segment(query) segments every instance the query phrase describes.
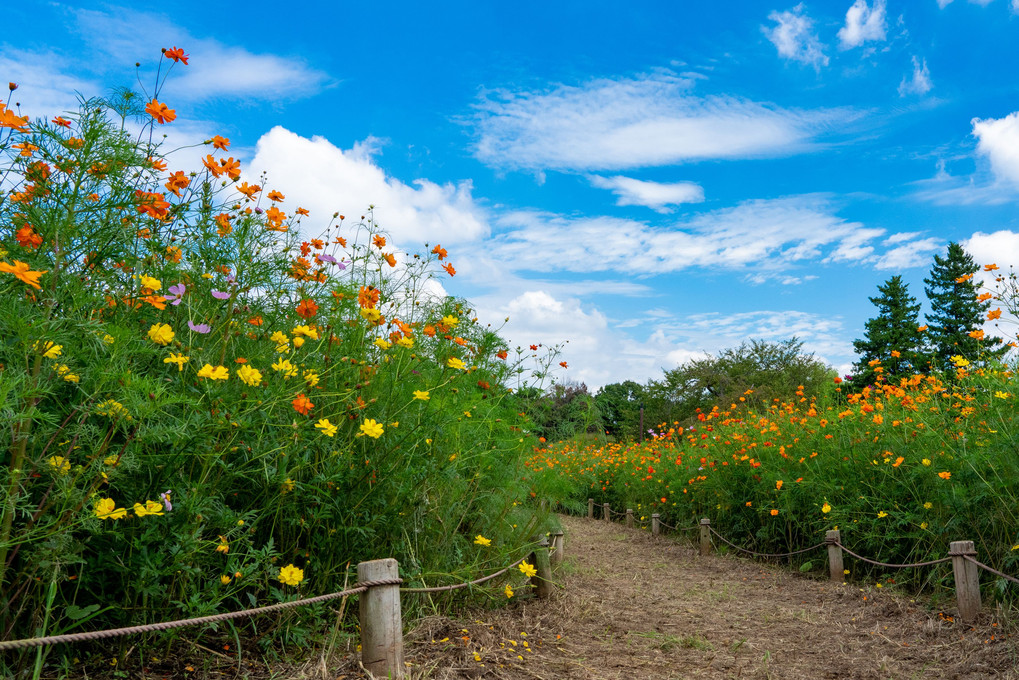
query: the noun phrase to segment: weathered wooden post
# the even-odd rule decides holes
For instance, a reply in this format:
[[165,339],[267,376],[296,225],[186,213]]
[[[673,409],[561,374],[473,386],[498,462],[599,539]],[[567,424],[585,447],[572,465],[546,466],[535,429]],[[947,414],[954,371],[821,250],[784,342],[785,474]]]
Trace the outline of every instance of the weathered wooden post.
[[539,543],[539,547],[531,554],[530,558],[531,564],[536,568],[536,573],[531,579],[531,583],[535,590],[536,596],[540,599],[544,599],[550,596],[552,592],[552,579],[548,545],[548,538],[542,537]]
[[710,520],[709,518],[701,518],[699,525],[699,549],[700,555],[705,556],[711,553]]
[[594,516],[594,499],[589,497],[588,502],[588,518],[593,520]]
[[959,614],[963,622],[975,622],[981,607],[979,584],[979,568],[973,563],[965,559],[964,555],[976,556],[974,541],[955,541],[950,543],[949,553],[952,560]]
[[830,580],[840,582],[845,580],[843,557],[843,553],[841,547],[835,543],[840,542],[840,530],[827,530],[825,537],[825,542],[827,546],[828,559],[829,563]]
[[[400,595],[399,584],[380,586],[373,586],[359,596],[359,609],[361,633],[361,656],[363,666],[372,674],[379,677],[404,678],[405,674]],[[357,566],[358,582],[399,579],[398,561],[392,558],[360,562]]]
[[560,531],[552,533],[550,560],[550,565],[555,568],[561,565],[564,559],[564,532]]
[[653,513],[651,517],[652,517],[652,536],[658,536],[660,532],[659,522],[660,514],[658,513]]
[[633,510],[628,508],[626,511],[625,526],[632,529],[634,521]]
[[609,522],[611,521],[610,507],[610,503],[603,503],[603,517],[604,521]]

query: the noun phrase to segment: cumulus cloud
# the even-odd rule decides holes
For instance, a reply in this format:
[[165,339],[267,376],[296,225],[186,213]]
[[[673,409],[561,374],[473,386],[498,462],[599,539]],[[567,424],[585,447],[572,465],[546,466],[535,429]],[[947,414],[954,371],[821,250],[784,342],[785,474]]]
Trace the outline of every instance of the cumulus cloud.
[[942,249],[945,244],[938,238],[926,238],[918,240],[912,240],[887,251],[877,259],[874,265],[876,269],[901,271],[903,269],[928,265],[934,253]]
[[695,81],[668,73],[658,73],[627,79],[599,79],[580,86],[559,85],[543,92],[512,92],[504,89],[490,93],[477,103],[473,123],[478,134],[473,153],[481,161],[492,166],[522,169],[593,170],[636,168],[718,158],[741,158],[786,155],[807,150],[818,137],[837,132],[847,122],[858,119],[861,114],[850,109],[792,110],[736,97],[699,97],[690,93]]
[[988,158],[993,172],[999,181],[1010,183],[1019,189],[1019,110],[1001,119],[981,119],[975,118],[971,121],[973,126],[972,134],[978,138],[977,151]]
[[840,48],[844,50],[859,46],[868,41],[882,41],[886,40],[885,27],[886,15],[885,0],[875,0],[873,6],[869,7],[866,0],[856,0],[847,12],[845,25],[839,30]]
[[590,182],[596,187],[610,190],[617,195],[617,206],[634,205],[645,206],[663,213],[672,212],[668,206],[686,203],[698,203],[704,201],[704,192],[701,186],[692,182],[662,183],[640,180],[619,175],[612,177],[592,176]]
[[427,241],[453,244],[478,239],[488,233],[486,213],[473,199],[471,182],[465,181],[455,184],[438,184],[425,179],[417,179],[410,185],[389,176],[373,161],[374,139],[343,150],[322,137],[305,138],[277,125],[259,139],[249,172],[256,177],[263,170],[268,172],[269,187],[279,188],[287,197],[288,205],[301,206],[311,211],[313,223],[324,225],[335,211],[351,215],[361,215],[371,203],[376,206],[375,218],[396,240],[417,243]]
[[762,27],[762,31],[778,50],[779,55],[791,60],[798,61],[812,66],[819,71],[821,66],[826,66],[830,61],[823,51],[824,47],[817,34],[813,32],[813,21],[804,13],[804,6],[801,2],[791,10],[781,12],[772,11],[767,18],[777,24],[772,27]]
[[65,112],[78,110],[76,91],[87,97],[103,93],[100,83],[77,74],[71,63],[64,57],[51,51],[35,52],[17,49],[4,45],[0,53],[0,71],[8,81],[18,84],[13,100],[20,103],[23,114],[32,117],[49,117]]
[[901,98],[911,94],[916,95],[924,95],[933,88],[928,67],[925,59],[922,61],[915,56],[912,57],[913,70],[911,76],[904,76],[898,88],[898,92]]

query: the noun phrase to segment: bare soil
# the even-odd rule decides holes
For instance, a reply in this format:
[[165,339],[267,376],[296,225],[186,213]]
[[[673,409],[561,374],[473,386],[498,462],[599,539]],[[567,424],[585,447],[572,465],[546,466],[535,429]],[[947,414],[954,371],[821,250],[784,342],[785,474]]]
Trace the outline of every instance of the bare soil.
[[[566,563],[556,574],[558,590],[551,599],[521,601],[507,608],[478,612],[461,620],[439,617],[422,620],[406,638],[406,661],[412,678],[599,679],[665,678],[768,679],[1019,678],[1019,656],[1013,636],[1019,634],[997,614],[986,610],[974,626],[952,620],[953,610],[939,611],[892,589],[816,580],[790,572],[787,568],[724,556],[700,557],[689,544],[600,521],[563,517]],[[359,678],[367,676],[350,657],[339,668],[309,667],[297,677]]]

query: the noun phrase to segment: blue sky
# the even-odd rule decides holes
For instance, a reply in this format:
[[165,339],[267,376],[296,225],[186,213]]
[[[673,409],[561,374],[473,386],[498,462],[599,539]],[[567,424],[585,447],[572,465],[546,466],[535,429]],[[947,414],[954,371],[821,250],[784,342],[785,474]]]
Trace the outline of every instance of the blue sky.
[[795,334],[819,357],[844,371],[853,360],[852,343],[875,308],[867,300],[888,277],[901,273],[919,299],[934,254],[958,240],[982,263],[1019,264],[1019,57],[1019,0],[846,0],[795,4],[752,2],[704,3],[637,2],[623,11],[617,3],[300,3],[300,12],[269,3],[177,3],[160,12],[113,4],[24,2],[5,9],[6,33],[0,45],[0,80],[16,81],[23,113],[47,117],[73,107],[75,91],[93,97],[134,83],[136,61],[148,83],[162,47],[182,46],[191,64],[177,67],[161,97],[180,117],[166,130],[173,145],[199,142],[216,134],[228,137],[250,176],[269,170],[269,185],[313,212],[306,226],[314,236],[334,211],[357,216],[373,203],[376,218],[400,248],[413,252],[426,241],[445,245],[459,274],[442,282],[447,292],[471,299],[486,322],[511,318],[502,333],[512,344],[562,343],[570,368],[561,376],[596,386],[625,379],[648,380],[683,361],[755,338],[779,340]]

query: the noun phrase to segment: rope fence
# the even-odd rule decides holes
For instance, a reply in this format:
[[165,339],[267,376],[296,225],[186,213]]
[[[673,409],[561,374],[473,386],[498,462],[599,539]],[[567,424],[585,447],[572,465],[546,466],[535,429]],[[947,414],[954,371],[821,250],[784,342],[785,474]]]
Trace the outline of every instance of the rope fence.
[[0,640],[0,652],[67,643],[84,642],[214,623],[258,615],[360,595],[360,609],[359,616],[362,664],[373,676],[399,678],[405,677],[403,658],[402,620],[400,593],[428,593],[449,592],[482,584],[502,576],[530,559],[535,571],[529,580],[538,599],[548,598],[552,592],[552,568],[563,563],[564,533],[559,531],[550,534],[551,540],[541,537],[533,551],[500,570],[473,580],[452,585],[433,587],[399,587],[405,582],[399,576],[398,560],[390,558],[362,562],[357,565],[358,581],[354,587],[333,593],[243,610],[193,618],[119,628],[14,640]]
[[[724,537],[712,527],[710,519],[702,518],[697,526],[676,528],[661,521],[659,513],[652,513],[651,534],[659,537],[662,527],[677,532],[699,529],[699,549],[701,555],[709,555],[712,551],[712,535],[725,545],[744,554],[769,559],[790,557],[811,552],[820,548],[827,548],[830,580],[840,582],[844,581],[843,552],[865,563],[878,567],[892,569],[921,568],[952,562],[956,596],[961,621],[972,622],[978,617],[981,606],[979,579],[979,570],[984,570],[1008,581],[1019,584],[1019,578],[1005,574],[977,560],[973,541],[950,541],[948,557],[915,563],[897,564],[878,561],[860,555],[846,547],[841,541],[840,530],[827,531],[824,541],[809,547],[785,553],[763,553],[740,546]],[[626,527],[633,527],[633,509],[627,509],[625,513],[611,511],[609,504],[603,503],[603,521],[611,521],[611,515],[625,516]],[[595,519],[594,499],[588,498],[588,519]]]

